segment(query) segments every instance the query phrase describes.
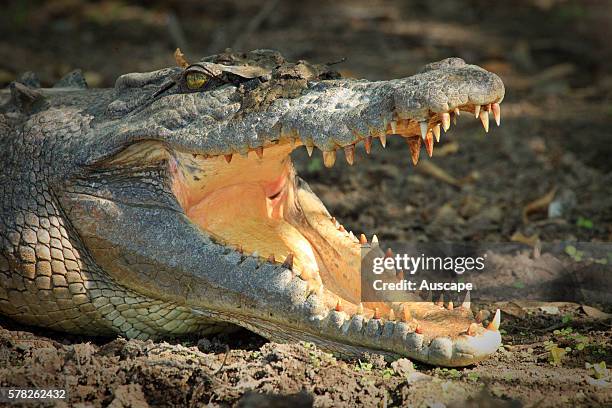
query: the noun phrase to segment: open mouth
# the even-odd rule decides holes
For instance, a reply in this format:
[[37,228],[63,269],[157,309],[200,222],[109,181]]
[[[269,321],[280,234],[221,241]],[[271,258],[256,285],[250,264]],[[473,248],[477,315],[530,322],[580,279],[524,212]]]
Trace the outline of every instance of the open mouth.
[[[318,198],[297,175],[289,154],[303,143],[288,135],[275,143],[252,149],[246,154],[207,156],[174,150],[169,160],[172,190],[188,218],[218,242],[245,254],[259,257],[264,262],[283,263],[309,284],[309,290],[325,293],[324,299],[331,307],[342,308],[349,313],[358,312],[372,315],[377,313],[394,314],[400,312],[391,305],[366,304],[364,313],[360,300],[360,253],[362,246],[369,243],[365,235],[356,236],[344,228],[327,210]],[[435,145],[440,139],[441,130],[447,131],[462,111],[474,114],[488,131],[490,113],[499,126],[500,110],[498,102],[487,105],[464,105],[444,113],[431,113],[426,121],[399,118],[386,124],[384,128],[367,135],[356,135],[355,143],[341,147],[349,164],[353,164],[356,145],[363,142],[366,153],[370,153],[373,139],[377,137],[384,148],[387,136],[395,135],[405,138],[412,160],[416,166],[422,146],[431,157]],[[336,159],[336,150],[322,152],[325,166],[332,167]],[[309,155],[313,153],[313,146],[306,144]]]

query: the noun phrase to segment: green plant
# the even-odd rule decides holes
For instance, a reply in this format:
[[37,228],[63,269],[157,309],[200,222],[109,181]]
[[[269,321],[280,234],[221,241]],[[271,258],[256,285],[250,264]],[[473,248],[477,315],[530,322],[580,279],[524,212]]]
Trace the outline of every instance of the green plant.
[[604,361],[600,361],[602,362],[592,364],[587,362],[586,364],[585,362],[585,368],[589,371],[589,375],[597,379],[600,379],[605,378],[609,376],[609,371],[606,366],[606,362]]
[[587,229],[592,229],[594,225],[592,220],[589,219],[581,216],[579,216],[576,222],[576,225],[579,227]]
[[560,366],[566,354],[572,350],[568,347],[564,348],[560,347],[555,343],[551,341],[547,341],[543,343],[545,348],[549,353],[549,361],[552,365],[556,366]]
[[373,364],[368,362],[364,362],[360,360],[358,360],[358,362],[355,366],[355,371],[362,372],[371,372],[372,368],[373,368]]
[[384,379],[388,379],[395,375],[396,374],[394,370],[391,368],[385,368],[382,373],[383,380]]

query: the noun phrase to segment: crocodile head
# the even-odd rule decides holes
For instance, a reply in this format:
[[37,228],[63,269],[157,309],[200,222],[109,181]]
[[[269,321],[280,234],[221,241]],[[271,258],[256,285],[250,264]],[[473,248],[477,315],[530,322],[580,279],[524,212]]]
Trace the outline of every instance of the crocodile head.
[[[487,329],[474,318],[468,304],[453,308],[430,303],[362,304],[360,300],[360,250],[364,245],[376,249],[376,244],[343,229],[292,166],[291,152],[304,146],[309,155],[320,149],[326,168],[334,165],[338,151],[353,165],[355,149],[363,146],[368,154],[375,139],[385,146],[387,137],[404,138],[415,165],[422,145],[430,156],[442,129],[448,130],[452,118],[466,112],[477,115],[487,130],[490,112],[499,123],[499,105],[504,95],[504,85],[496,75],[454,57],[429,65],[410,78],[376,82],[342,78],[328,66],[287,62],[276,52],[260,50],[245,54],[220,54],[184,67],[121,76],[110,96],[87,96],[88,106],[79,110],[88,123],[81,139],[64,142],[63,155],[54,157],[76,171],[64,172],[54,188],[81,250],[97,273],[138,295],[176,305],[207,322],[227,322],[248,328],[276,341],[305,340],[346,355],[368,351],[407,356],[433,364],[453,366],[474,363],[493,353],[500,343],[498,314]],[[180,325],[165,325],[159,334],[189,331]],[[133,337],[142,333],[115,327]]]

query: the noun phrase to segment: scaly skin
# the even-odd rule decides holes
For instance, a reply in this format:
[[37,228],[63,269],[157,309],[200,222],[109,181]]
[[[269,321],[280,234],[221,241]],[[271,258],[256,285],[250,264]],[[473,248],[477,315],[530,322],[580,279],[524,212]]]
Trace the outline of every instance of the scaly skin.
[[[454,58],[428,65],[422,72],[409,78],[377,82],[341,78],[328,67],[305,63],[291,64],[270,50],[239,55],[225,54],[206,58],[200,67],[176,68],[119,77],[114,89],[83,89],[83,79],[73,74],[56,88],[38,89],[15,83],[0,98],[0,149],[3,169],[0,178],[0,312],[20,322],[76,333],[117,334],[139,339],[196,332],[212,333],[238,324],[275,341],[311,341],[340,354],[353,355],[365,351],[407,356],[433,364],[452,366],[471,364],[493,353],[500,343],[498,314],[488,329],[475,323],[468,305],[450,310],[428,303],[387,305],[383,317],[369,305],[363,309],[346,279],[327,284],[327,277],[302,270],[283,254],[275,259],[246,255],[228,243],[223,224],[216,230],[194,215],[187,177],[205,176],[208,187],[216,179],[201,169],[208,165],[217,170],[233,157],[232,165],[251,166],[251,157],[264,155],[255,167],[287,154],[297,146],[322,149],[326,166],[333,165],[336,148],[343,148],[352,163],[355,143],[364,142],[368,151],[373,137],[384,141],[387,135],[398,134],[408,140],[413,159],[417,160],[422,126],[428,151],[433,150],[433,137],[456,113],[455,109],[471,112],[481,108],[480,119],[488,125],[489,110],[497,115],[505,90],[498,76]],[[297,203],[286,217],[298,232],[297,218],[305,224],[330,223],[314,228],[319,235],[339,240],[347,254],[358,253],[359,242],[328,221],[329,215],[304,182],[297,178],[287,159],[280,161],[287,173],[289,203]],[[196,68],[205,74],[207,81],[202,88],[190,89],[185,77]],[[315,247],[323,261],[329,262],[322,248]]]

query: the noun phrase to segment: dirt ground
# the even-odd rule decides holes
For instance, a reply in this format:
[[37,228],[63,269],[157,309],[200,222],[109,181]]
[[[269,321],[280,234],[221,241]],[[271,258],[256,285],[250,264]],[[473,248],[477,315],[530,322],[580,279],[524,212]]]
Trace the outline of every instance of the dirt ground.
[[[425,63],[455,55],[500,74],[506,85],[506,98],[502,105],[502,125],[485,136],[480,123],[464,114],[436,150],[432,159],[422,157],[417,167],[412,167],[406,143],[391,138],[386,149],[376,146],[370,156],[358,150],[355,166],[348,166],[340,159],[332,170],[323,169],[322,160],[306,161],[304,152],[295,152],[298,170],[346,228],[391,241],[548,242],[611,242],[612,236],[612,147],[609,126],[612,115],[612,73],[608,66],[612,53],[612,7],[607,1],[521,0],[512,2],[468,1],[311,1],[291,2],[246,0],[143,2],[147,7],[112,1],[84,3],[73,0],[46,2],[8,1],[0,18],[0,83],[5,86],[23,71],[35,71],[46,87],[74,68],[82,68],[91,86],[111,86],[120,73],[152,70],[175,64],[171,54],[178,45],[193,59],[226,49],[276,48],[291,58],[330,62],[347,58],[339,67],[344,75],[380,79],[411,75]],[[525,302],[473,304],[474,309],[489,311],[502,307],[503,346],[491,359],[464,369],[442,369],[402,360],[391,363],[371,355],[355,361],[340,360],[308,344],[285,345],[270,343],[246,331],[209,338],[192,337],[157,342],[72,336],[0,321],[0,387],[68,388],[69,399],[63,406],[268,406],[489,406],[493,407],[612,406],[611,374],[601,366],[586,368],[585,364],[612,363],[611,297],[605,291],[599,298],[542,305]],[[527,269],[535,256],[527,251],[508,261],[519,271]],[[551,206],[562,209],[557,217],[547,216]]]

